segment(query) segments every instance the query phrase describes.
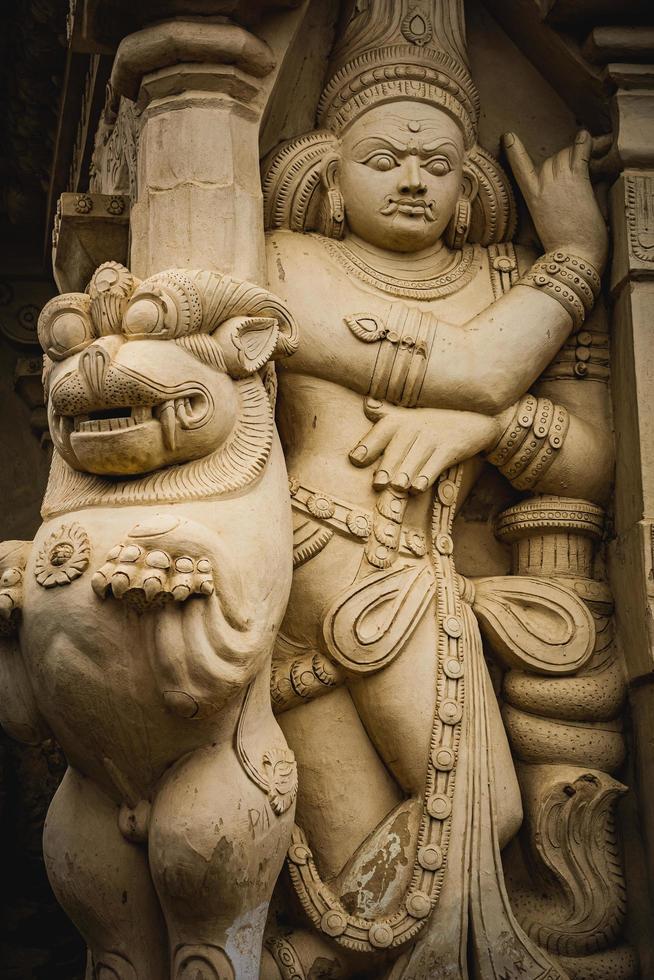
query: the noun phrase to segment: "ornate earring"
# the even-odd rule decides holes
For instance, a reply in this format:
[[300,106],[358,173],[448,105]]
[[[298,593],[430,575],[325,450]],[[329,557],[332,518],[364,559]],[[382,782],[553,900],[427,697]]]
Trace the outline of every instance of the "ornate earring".
[[461,250],[466,243],[470,229],[472,213],[471,204],[469,198],[461,196],[457,201],[453,214],[446,231],[446,241],[448,246],[454,250]]
[[323,233],[327,238],[340,239],[344,236],[345,222],[345,208],[343,196],[338,185],[337,176],[338,156],[331,156],[326,162],[323,170],[322,177],[323,190],[319,215],[319,225]]

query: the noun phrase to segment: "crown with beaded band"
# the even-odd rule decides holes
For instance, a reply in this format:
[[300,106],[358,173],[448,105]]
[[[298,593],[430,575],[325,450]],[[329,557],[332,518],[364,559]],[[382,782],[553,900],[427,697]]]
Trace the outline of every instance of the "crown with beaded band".
[[317,114],[318,130],[295,138],[274,149],[262,163],[265,229],[288,228],[297,232],[316,231],[331,235],[323,219],[325,193],[329,193],[324,163],[340,153],[340,136],[349,125],[374,106],[401,100],[427,103],[441,109],[457,122],[464,136],[466,151],[463,174],[473,190],[469,241],[487,245],[510,240],[515,232],[516,210],[510,183],[499,163],[476,143],[479,108],[478,96],[468,70],[462,0],[351,0],[349,17],[335,44]]
[[339,135],[361,114],[374,106],[399,99],[408,99],[438,106],[457,122],[463,133],[467,150],[475,145],[480,101],[468,70],[462,0],[356,0],[348,23],[334,50],[325,87],[318,108],[318,125]]

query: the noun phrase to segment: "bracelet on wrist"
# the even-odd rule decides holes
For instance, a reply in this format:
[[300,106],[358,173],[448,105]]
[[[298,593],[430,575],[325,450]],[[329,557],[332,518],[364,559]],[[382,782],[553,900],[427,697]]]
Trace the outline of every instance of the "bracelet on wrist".
[[536,397],[530,394],[520,400],[513,418],[497,444],[487,455],[487,460],[497,466],[500,472],[519,490],[533,489],[551,466],[564,443],[569,426],[569,413],[564,406],[554,404],[549,399]]

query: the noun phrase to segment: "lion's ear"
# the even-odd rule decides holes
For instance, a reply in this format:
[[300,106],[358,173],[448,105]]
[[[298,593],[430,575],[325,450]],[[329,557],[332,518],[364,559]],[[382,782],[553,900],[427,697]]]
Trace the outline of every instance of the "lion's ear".
[[228,373],[234,378],[242,378],[259,370],[269,361],[275,351],[279,334],[279,325],[276,318],[259,316],[238,316],[226,320],[211,334],[223,353]]

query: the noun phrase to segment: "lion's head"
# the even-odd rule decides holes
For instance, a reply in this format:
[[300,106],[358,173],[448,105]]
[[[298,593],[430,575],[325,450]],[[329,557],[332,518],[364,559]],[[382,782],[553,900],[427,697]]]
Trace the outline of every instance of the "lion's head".
[[44,373],[50,429],[56,452],[67,469],[86,477],[77,479],[69,472],[66,479],[92,492],[100,481],[89,482],[89,476],[100,477],[113,497],[124,480],[159,472],[183,478],[180,468],[205,459],[214,471],[214,493],[223,490],[215,473],[244,455],[244,428],[258,418],[260,435],[269,446],[272,429],[272,418],[258,371],[274,356],[291,353],[297,343],[295,326],[281,302],[260,287],[215,273],[180,270],[165,271],[140,282],[118,263],[106,263],[97,270],[85,293],[64,294],[48,302],[39,319],[39,338],[45,353]]

